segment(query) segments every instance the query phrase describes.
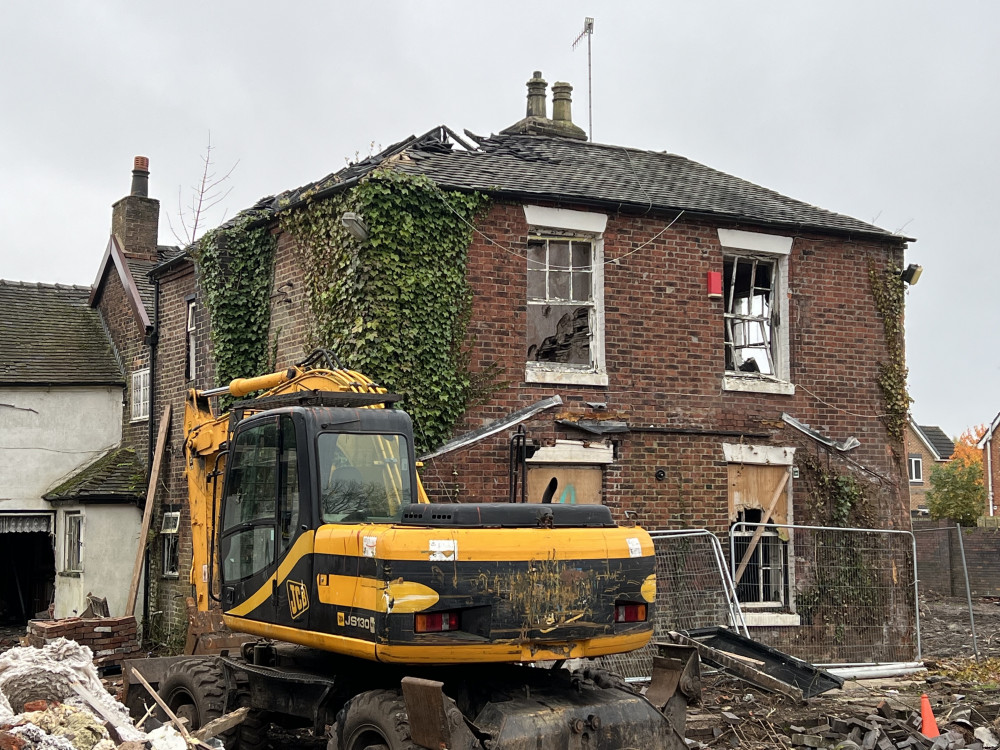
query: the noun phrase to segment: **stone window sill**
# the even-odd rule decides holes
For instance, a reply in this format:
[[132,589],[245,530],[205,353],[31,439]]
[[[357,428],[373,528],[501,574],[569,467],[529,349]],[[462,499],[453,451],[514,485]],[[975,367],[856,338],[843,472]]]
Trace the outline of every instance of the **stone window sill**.
[[763,393],[794,396],[795,388],[793,383],[787,381],[773,380],[767,380],[760,378],[735,376],[727,374],[723,378],[723,389],[729,391]]

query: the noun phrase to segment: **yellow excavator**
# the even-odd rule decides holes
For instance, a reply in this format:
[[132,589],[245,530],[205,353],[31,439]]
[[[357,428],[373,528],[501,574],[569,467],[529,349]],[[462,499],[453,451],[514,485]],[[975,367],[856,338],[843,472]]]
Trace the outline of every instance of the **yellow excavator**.
[[[141,665],[170,709],[196,727],[245,705],[250,716],[226,738],[227,747],[260,747],[270,721],[329,731],[329,750],[519,750],[523,748],[683,748],[683,714],[677,686],[690,661],[660,679],[658,706],[603,669],[566,669],[566,662],[627,652],[650,642],[655,601],[654,548],[648,533],[636,526],[617,526],[607,506],[553,504],[550,497],[527,503],[430,503],[418,476],[409,415],[394,406],[400,399],[360,373],[343,368],[330,353],[320,352],[286,371],[235,381],[225,388],[188,393],[184,425],[193,550],[191,581],[198,611],[219,610],[227,629],[251,638],[233,655],[146,660]],[[215,415],[209,399],[224,394],[238,398],[227,414]]]

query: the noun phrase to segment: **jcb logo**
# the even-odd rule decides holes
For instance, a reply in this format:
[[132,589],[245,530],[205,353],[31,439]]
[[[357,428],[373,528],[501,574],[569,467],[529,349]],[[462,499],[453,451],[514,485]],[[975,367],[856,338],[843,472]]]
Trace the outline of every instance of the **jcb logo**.
[[304,613],[308,609],[309,605],[308,592],[304,583],[293,581],[287,581],[287,589],[290,612],[292,619],[296,619]]

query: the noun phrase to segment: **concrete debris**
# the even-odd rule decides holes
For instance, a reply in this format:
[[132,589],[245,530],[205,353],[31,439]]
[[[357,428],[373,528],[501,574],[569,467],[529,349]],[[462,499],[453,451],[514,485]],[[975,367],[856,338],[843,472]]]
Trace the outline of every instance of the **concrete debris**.
[[90,649],[75,642],[59,638],[41,648],[19,646],[0,655],[0,750],[150,750],[188,750],[188,743],[173,726],[165,725],[147,734],[135,728],[126,708],[107,692],[99,679]]

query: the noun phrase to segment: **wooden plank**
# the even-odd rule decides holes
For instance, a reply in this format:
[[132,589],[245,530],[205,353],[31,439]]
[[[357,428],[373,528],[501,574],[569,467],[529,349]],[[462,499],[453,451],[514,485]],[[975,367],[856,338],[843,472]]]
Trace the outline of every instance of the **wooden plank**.
[[156,702],[158,706],[162,709],[185,739],[195,742],[189,733],[184,723],[178,718],[137,669],[132,667],[132,675],[136,677]]
[[192,732],[192,736],[196,739],[203,741],[215,737],[224,732],[242,723],[246,718],[251,709],[248,707],[242,707],[208,722],[204,727]]
[[171,404],[166,404],[161,419],[150,477],[147,488],[145,505],[137,552],[124,614],[129,615],[134,615],[138,591],[154,504],[155,491],[158,484],[160,470],[165,449],[171,414]]
[[784,473],[773,495],[766,511],[762,516],[762,522],[757,528],[741,561],[733,580],[734,586],[738,586],[743,575],[748,565],[753,553],[765,529],[765,525],[770,518],[786,486],[790,474],[790,470]]

